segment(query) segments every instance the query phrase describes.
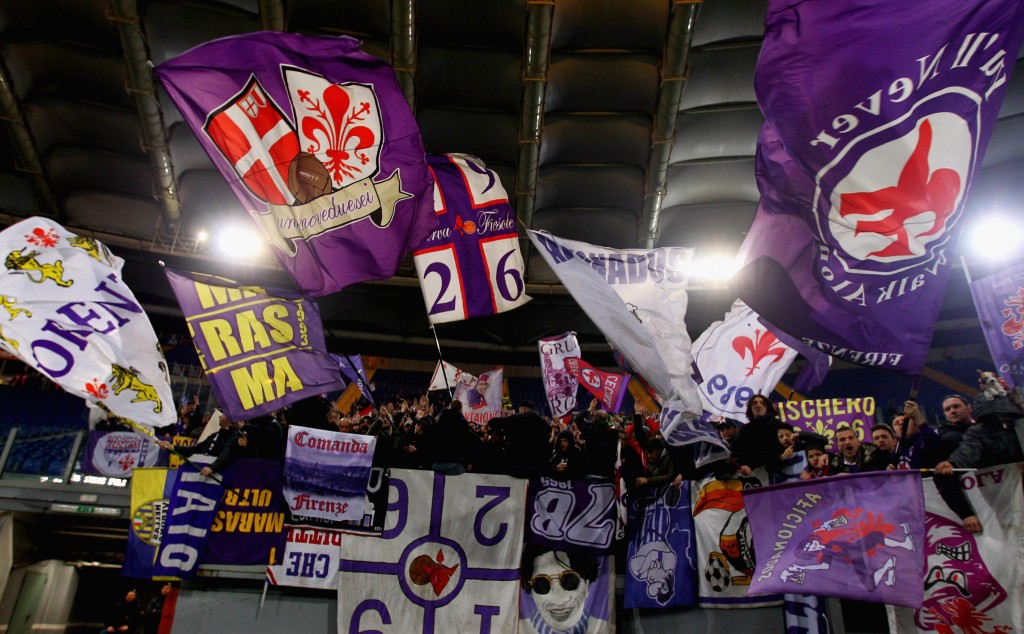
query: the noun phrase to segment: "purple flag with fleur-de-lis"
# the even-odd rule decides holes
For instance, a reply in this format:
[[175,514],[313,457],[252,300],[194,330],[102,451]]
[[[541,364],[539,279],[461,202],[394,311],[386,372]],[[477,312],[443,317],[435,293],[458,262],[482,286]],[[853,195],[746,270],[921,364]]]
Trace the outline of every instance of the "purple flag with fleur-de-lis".
[[431,195],[433,182],[426,165],[420,132],[391,69],[385,62],[359,50],[360,41],[347,37],[315,37],[275,32],[258,32],[220,39],[195,48],[158,66],[156,73],[209,156],[270,243],[278,259],[305,293],[316,296],[328,294],[360,281],[386,278],[394,274],[405,255],[436,227]]
[[1024,265],[1019,264],[972,282],[970,288],[989,350],[999,374],[1011,387],[1024,386]]
[[816,1],[770,0],[766,17],[766,33],[754,79],[758,102],[766,118],[759,141],[756,169],[762,199],[741,253],[744,266],[732,281],[741,299],[772,324],[816,348],[848,361],[917,375],[923,367],[947,281],[967,197],[995,125],[1024,32],[1024,5],[1018,0],[941,0],[927,4],[873,0],[856,4]]

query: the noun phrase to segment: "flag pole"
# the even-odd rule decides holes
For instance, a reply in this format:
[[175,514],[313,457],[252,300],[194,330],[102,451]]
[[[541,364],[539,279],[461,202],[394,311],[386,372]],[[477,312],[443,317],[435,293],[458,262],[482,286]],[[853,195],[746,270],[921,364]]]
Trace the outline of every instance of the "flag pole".
[[373,390],[364,372],[361,372],[359,367],[347,353],[343,353],[343,355],[355,372],[357,376],[366,388],[368,394],[372,405],[376,407],[375,399],[373,396]]
[[961,263],[967,283],[970,285],[973,281],[971,277],[965,256],[961,255],[960,257]]
[[[158,442],[159,440],[152,431],[128,419],[119,417],[118,419],[125,422],[137,432],[149,437]],[[171,448],[167,450],[177,456],[186,463],[194,467],[197,471],[201,471],[203,466],[199,465],[180,453],[175,449],[172,443]],[[224,486],[223,481],[219,478],[212,475],[206,476],[222,486]]]
[[439,357],[441,364],[442,374],[445,381],[445,385],[451,399],[454,400],[454,395],[451,387],[448,381],[447,374],[439,340],[433,324],[431,324],[430,328],[433,334]]

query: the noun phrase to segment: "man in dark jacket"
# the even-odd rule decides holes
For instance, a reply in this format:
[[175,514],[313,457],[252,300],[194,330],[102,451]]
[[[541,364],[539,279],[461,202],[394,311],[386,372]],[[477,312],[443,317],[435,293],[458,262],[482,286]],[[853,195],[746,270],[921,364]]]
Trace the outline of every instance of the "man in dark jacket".
[[553,450],[544,475],[559,480],[572,480],[581,478],[583,474],[583,455],[575,445],[574,435],[571,430],[565,429],[559,432],[556,437]]
[[550,426],[541,416],[536,413],[534,404],[530,401],[523,401],[519,406],[519,414],[492,420],[493,424],[506,439],[508,454],[514,462],[512,476],[523,478],[537,477],[541,475],[550,455]]
[[470,452],[471,434],[468,421],[463,417],[461,400],[456,399],[451,402],[449,407],[439,413],[436,423],[432,428],[428,436],[427,445],[432,469],[436,472],[448,475],[460,475],[465,473],[466,458]]
[[873,444],[861,442],[852,428],[848,426],[841,426],[837,428],[835,438],[839,453],[830,457],[829,464],[829,474],[850,473],[887,470],[889,455],[879,451]]
[[222,414],[218,422],[220,429],[202,441],[190,447],[173,447],[168,441],[156,441],[159,446],[168,450],[174,449],[186,459],[198,454],[212,456],[216,459],[209,465],[202,467],[200,473],[206,477],[214,473],[220,473],[238,458],[241,452],[238,443],[240,424],[236,424]]

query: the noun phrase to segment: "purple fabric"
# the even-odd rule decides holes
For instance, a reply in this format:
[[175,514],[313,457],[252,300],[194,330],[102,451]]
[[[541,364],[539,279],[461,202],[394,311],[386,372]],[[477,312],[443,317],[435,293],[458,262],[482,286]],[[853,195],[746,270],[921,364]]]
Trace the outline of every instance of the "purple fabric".
[[427,162],[436,183],[435,208],[438,225],[428,238],[416,247],[414,257],[431,325],[491,315],[514,309],[531,299],[525,294],[524,267],[517,230],[515,212],[496,173],[486,167],[479,158],[463,154],[427,155]]
[[340,371],[350,382],[354,382],[360,391],[366,398],[371,405],[376,406],[367,381],[361,355],[338,355],[330,354],[331,358],[336,362]]
[[855,4],[818,1],[771,0],[766,16],[766,31],[754,81],[758,100],[766,119],[760,135],[756,169],[762,200],[742,251],[745,266],[732,280],[740,298],[774,325],[814,347],[848,361],[916,375],[923,367],[949,274],[965,201],[989,141],[1024,32],[1024,5],[1017,0],[941,0],[927,5],[874,0]]
[[237,461],[228,468],[223,476],[225,495],[218,506],[202,560],[202,564],[241,565],[261,565],[270,563],[273,552],[279,561],[283,555],[286,542],[284,524],[286,505],[282,491],[283,466],[280,461],[245,459]]
[[1011,387],[1024,386],[1024,264],[1019,264],[1000,272],[972,282],[970,288],[989,350],[995,363],[998,373]]
[[572,550],[597,554],[608,553],[616,532],[615,487],[611,482],[591,483],[583,480],[559,481],[543,477],[530,481],[527,497],[527,520],[525,538],[526,543],[542,545],[555,550]]
[[432,179],[426,166],[420,132],[391,69],[385,62],[359,50],[360,42],[350,37],[316,37],[276,32],[259,32],[224,38],[206,43],[160,65],[155,72],[210,157],[275,250],[278,259],[304,292],[318,297],[361,281],[392,276],[404,257],[437,226],[432,207]]
[[920,472],[888,471],[844,476],[745,490],[743,499],[753,536],[757,562],[749,594],[794,593],[829,596],[920,608],[923,598],[923,588],[920,580],[924,567],[924,503]]
[[223,413],[231,420],[245,420],[272,412],[301,399],[343,389],[337,366],[326,351],[323,330],[318,307],[312,300],[294,292],[270,288],[240,287],[234,281],[217,277],[164,269],[184,314],[212,390]]
[[656,608],[676,606],[692,606],[697,604],[697,562],[694,525],[690,507],[690,483],[685,480],[679,488],[667,485],[653,489],[649,488],[627,496],[627,556],[624,586],[624,608]]
[[795,350],[805,358],[805,362],[801,368],[791,389],[799,393],[808,393],[823,382],[830,368],[831,358],[828,354],[807,345],[800,339],[793,337],[759,317],[759,321],[784,344]]

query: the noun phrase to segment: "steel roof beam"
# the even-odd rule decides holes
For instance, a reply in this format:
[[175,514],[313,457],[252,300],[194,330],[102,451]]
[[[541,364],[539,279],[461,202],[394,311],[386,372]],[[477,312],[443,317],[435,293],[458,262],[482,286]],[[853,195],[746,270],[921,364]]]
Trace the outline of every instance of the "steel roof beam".
[[[47,179],[34,138],[26,118],[23,113],[6,64],[0,60],[0,116],[5,122],[19,165],[17,169],[31,175],[32,183],[42,213],[63,221],[53,192]],[[18,210],[30,214],[34,210]]]

